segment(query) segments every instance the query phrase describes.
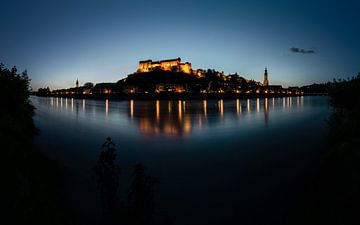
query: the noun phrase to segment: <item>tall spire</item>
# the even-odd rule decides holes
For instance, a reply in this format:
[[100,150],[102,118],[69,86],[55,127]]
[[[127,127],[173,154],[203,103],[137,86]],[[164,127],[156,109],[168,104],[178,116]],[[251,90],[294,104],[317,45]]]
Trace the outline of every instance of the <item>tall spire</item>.
[[80,87],[79,86],[79,83],[77,78],[76,83],[76,88]]
[[266,66],[265,68],[264,76],[264,80],[263,84],[264,86],[268,86],[269,85],[268,76],[268,72]]

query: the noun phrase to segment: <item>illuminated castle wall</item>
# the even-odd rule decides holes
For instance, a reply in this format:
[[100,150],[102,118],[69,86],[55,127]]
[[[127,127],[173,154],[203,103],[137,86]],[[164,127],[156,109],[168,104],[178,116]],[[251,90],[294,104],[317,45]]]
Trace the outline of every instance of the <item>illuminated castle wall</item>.
[[147,60],[145,61],[140,61],[139,64],[137,72],[149,72],[154,70],[155,69],[159,69],[167,71],[172,71],[181,72],[179,71],[189,74],[191,74],[192,70],[191,63],[185,62],[187,63],[181,63],[181,58],[175,58],[177,59],[173,59],[158,61]]

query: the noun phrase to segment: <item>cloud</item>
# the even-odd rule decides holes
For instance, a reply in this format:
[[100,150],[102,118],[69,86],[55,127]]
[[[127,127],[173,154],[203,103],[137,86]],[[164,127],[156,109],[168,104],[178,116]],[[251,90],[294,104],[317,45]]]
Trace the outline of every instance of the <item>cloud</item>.
[[305,49],[294,47],[293,47],[289,49],[291,51],[289,52],[295,53],[308,54],[312,54],[316,53],[314,49]]

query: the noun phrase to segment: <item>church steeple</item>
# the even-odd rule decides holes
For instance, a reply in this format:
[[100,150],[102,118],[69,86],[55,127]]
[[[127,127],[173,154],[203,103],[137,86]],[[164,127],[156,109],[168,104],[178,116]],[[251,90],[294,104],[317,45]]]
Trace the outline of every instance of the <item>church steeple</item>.
[[264,76],[264,80],[263,84],[264,86],[268,86],[269,85],[268,76],[268,71],[266,67],[265,69]]
[[77,78],[76,83],[76,88],[79,88],[79,83]]

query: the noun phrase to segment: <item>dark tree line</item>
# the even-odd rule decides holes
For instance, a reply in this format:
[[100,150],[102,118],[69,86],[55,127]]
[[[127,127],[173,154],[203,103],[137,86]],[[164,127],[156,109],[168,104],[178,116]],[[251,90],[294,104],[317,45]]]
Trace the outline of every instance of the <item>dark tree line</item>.
[[9,69],[0,63],[0,98],[1,102],[0,117],[0,177],[1,181],[0,190],[0,224],[4,225],[17,224],[71,224],[70,220],[60,202],[60,182],[61,173],[56,164],[45,157],[33,146],[32,139],[37,133],[32,117],[34,112],[34,108],[29,101],[29,79],[26,71],[19,73],[15,67]]
[[360,72],[357,76],[346,80],[334,80],[329,87],[328,91],[329,95],[329,101],[333,111],[327,122],[329,127],[328,142],[328,148],[323,152],[320,165],[310,179],[306,187],[306,194],[303,200],[303,207],[297,212],[296,221],[297,224],[324,224],[345,225],[360,224],[359,214],[360,210],[360,108]]
[[47,88],[39,88],[37,92],[37,95],[42,96],[47,96],[51,95],[51,91],[49,87],[45,87]]

